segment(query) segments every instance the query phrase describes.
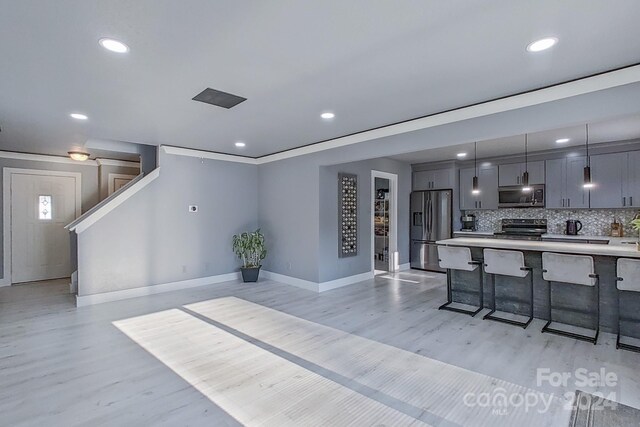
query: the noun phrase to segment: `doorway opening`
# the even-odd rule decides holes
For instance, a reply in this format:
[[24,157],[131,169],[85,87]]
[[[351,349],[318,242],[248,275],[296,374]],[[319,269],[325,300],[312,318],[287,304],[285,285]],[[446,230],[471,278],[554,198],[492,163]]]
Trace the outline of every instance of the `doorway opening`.
[[371,237],[372,270],[376,275],[384,273],[393,272],[398,271],[397,233],[397,175],[378,171],[372,171],[371,184],[372,184],[371,193]]

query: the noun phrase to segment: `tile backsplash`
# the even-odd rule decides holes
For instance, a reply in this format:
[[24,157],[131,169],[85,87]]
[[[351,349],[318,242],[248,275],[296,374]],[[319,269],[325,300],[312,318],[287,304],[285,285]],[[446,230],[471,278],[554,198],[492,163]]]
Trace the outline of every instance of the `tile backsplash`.
[[571,219],[579,220],[583,225],[580,234],[586,235],[603,236],[610,236],[611,225],[615,216],[617,221],[622,223],[624,228],[624,236],[638,236],[638,232],[632,229],[630,222],[640,210],[634,209],[557,210],[537,208],[522,209],[476,210],[464,211],[476,215],[478,231],[485,231],[494,232],[500,230],[500,221],[504,218],[547,219],[549,233],[558,234],[564,234],[566,220]]

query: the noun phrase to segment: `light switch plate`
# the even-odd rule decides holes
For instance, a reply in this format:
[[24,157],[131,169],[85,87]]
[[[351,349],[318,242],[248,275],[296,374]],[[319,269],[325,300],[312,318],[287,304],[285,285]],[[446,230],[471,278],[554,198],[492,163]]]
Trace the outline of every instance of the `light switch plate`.
[[198,206],[196,205],[189,205],[188,210],[191,214],[192,213],[198,212]]

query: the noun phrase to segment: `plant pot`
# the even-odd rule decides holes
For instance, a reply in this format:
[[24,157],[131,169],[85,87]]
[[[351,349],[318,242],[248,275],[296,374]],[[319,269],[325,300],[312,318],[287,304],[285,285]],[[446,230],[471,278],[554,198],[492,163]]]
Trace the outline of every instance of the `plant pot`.
[[257,282],[259,274],[260,268],[262,267],[258,267],[246,268],[242,267],[241,270],[243,280],[245,283],[250,282]]

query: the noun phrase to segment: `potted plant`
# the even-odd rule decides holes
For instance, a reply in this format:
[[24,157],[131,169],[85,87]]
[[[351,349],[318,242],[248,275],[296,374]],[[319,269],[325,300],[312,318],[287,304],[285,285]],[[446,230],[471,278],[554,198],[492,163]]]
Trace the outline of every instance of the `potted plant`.
[[258,228],[255,232],[245,232],[233,236],[233,250],[238,257],[242,260],[243,264],[241,268],[242,276],[244,282],[256,282],[258,278],[262,260],[266,257],[267,252],[263,235]]
[[[640,214],[638,214],[631,222],[632,227],[638,232],[640,233]],[[640,240],[636,242],[636,248],[639,252],[640,251]]]

